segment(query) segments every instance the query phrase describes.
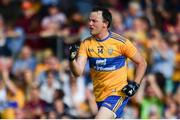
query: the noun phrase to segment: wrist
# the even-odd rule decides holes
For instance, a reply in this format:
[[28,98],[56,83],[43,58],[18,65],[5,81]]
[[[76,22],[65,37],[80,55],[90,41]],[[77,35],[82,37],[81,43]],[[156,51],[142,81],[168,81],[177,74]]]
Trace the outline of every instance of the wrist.
[[138,89],[140,86],[140,84],[134,81],[133,82],[134,87],[135,85],[135,89]]
[[139,83],[135,81],[128,81],[128,84],[131,84],[140,86],[140,83]]
[[128,84],[122,88],[122,91],[129,97],[131,97],[136,93],[140,86],[140,84],[139,84],[134,81],[128,81]]
[[141,82],[141,80],[135,80],[134,78],[134,82],[138,84],[142,83]]

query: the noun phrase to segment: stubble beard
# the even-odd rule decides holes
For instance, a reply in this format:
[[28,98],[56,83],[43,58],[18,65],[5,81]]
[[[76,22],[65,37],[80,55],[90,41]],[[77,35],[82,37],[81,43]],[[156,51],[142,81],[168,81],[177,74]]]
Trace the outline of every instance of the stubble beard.
[[94,36],[98,35],[100,32],[98,31],[90,31],[90,34]]

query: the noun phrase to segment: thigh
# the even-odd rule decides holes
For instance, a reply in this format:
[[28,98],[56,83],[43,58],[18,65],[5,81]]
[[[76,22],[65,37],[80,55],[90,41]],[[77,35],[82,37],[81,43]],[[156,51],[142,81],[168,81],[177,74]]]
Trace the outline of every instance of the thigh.
[[[113,118],[121,118],[122,116],[123,110],[127,103],[129,99],[128,97],[118,96],[111,96],[107,97],[104,101],[100,102],[97,103],[99,109],[98,116],[102,115],[103,113],[105,116],[106,112],[108,116],[107,116],[109,119],[108,115],[109,116],[112,117],[113,115]],[[105,118],[104,116],[103,118]]]
[[116,117],[115,113],[111,111],[111,110],[107,108],[102,106],[103,107],[100,107],[99,111],[96,116],[95,119],[112,119],[116,118]]

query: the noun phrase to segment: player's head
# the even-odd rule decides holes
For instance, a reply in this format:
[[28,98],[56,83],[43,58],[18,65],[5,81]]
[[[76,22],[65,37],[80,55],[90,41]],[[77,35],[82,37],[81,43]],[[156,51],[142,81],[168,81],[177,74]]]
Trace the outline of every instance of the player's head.
[[92,12],[97,12],[101,11],[103,13],[101,14],[103,18],[103,22],[107,22],[107,27],[109,28],[111,24],[112,20],[112,16],[108,9],[101,7],[96,7],[92,9]]
[[100,7],[96,7],[94,8],[93,8],[91,12],[89,17],[89,21],[88,23],[91,34],[94,35],[98,34],[105,29],[105,30],[109,28],[111,24],[112,20],[112,16],[108,9]]

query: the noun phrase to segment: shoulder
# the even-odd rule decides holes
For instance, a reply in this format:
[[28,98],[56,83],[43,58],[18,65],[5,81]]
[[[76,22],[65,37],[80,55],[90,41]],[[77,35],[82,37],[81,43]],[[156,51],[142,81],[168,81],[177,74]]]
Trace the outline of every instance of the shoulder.
[[111,33],[111,38],[112,38],[119,41],[123,43],[125,43],[128,39],[119,34],[112,32]]

